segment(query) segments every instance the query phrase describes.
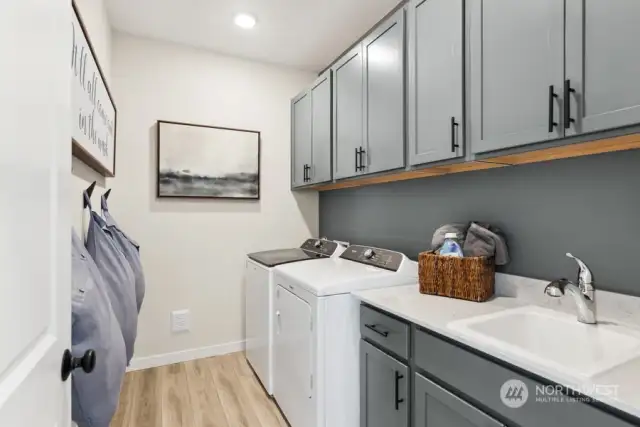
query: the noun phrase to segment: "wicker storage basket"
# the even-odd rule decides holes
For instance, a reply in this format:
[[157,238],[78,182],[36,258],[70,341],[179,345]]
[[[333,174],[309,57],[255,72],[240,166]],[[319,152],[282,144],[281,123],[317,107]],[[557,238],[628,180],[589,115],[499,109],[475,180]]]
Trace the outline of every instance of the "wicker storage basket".
[[421,293],[455,298],[479,302],[487,301],[494,293],[495,275],[495,266],[493,258],[483,257],[466,257],[462,258],[436,255],[433,251],[420,253],[419,258],[419,280]]

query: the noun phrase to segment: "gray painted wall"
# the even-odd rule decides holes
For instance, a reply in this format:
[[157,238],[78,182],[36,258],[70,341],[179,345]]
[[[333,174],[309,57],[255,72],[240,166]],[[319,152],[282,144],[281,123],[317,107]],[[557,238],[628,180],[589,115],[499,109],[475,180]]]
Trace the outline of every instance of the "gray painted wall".
[[320,234],[331,238],[399,250],[416,259],[419,252],[428,249],[433,231],[442,224],[475,220],[489,222],[503,229],[507,235],[512,262],[498,271],[547,280],[563,277],[575,279],[577,269],[575,262],[565,257],[567,251],[585,260],[594,272],[596,288],[640,296],[640,150],[636,150],[492,170],[466,173],[352,189],[323,192],[320,198]]

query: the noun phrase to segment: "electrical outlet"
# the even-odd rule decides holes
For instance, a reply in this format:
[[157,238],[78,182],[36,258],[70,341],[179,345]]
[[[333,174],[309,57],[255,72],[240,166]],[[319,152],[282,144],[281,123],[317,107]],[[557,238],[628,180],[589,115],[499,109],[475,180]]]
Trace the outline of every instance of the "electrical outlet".
[[184,332],[189,331],[190,325],[190,310],[179,310],[171,312],[171,324],[172,332],[176,333],[177,332]]

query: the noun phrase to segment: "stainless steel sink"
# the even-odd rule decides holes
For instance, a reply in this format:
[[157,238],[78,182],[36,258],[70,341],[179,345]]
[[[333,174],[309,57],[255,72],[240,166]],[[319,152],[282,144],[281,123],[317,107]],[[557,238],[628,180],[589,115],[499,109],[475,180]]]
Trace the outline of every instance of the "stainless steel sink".
[[534,363],[557,369],[576,378],[584,379],[592,377],[640,356],[640,332],[622,326],[605,323],[590,325],[577,322],[575,316],[536,306],[528,306],[452,322],[447,327],[470,340],[490,345],[500,352],[528,360]]

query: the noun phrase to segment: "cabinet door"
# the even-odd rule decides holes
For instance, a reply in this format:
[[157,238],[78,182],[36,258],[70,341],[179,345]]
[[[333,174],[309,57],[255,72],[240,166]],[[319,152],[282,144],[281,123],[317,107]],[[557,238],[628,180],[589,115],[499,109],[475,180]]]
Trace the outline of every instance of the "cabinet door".
[[487,152],[557,138],[564,136],[561,109],[564,78],[564,0],[469,0],[470,35],[469,39],[470,59],[470,80],[471,146],[474,153]]
[[361,427],[409,427],[408,401],[410,398],[407,366],[387,355],[365,341],[361,339],[360,356],[361,399]]
[[308,184],[305,181],[305,166],[311,165],[311,140],[312,136],[311,109],[311,97],[307,91],[292,100],[292,187],[296,187]]
[[343,57],[333,68],[334,82],[333,94],[334,101],[334,175],[336,179],[354,176],[359,174],[356,151],[362,147],[364,142],[363,135],[363,58],[361,44]]
[[419,374],[415,374],[415,397],[414,407],[415,416],[414,421],[415,427],[499,427],[504,425],[489,416],[456,396],[435,384]]
[[331,113],[332,110],[331,97],[332,84],[331,79],[331,71],[329,70],[314,83],[311,90],[312,114],[312,161],[310,173],[311,183],[319,183],[331,180],[331,157],[332,129],[331,124],[332,120]]
[[410,7],[409,16],[410,21],[409,30],[410,45],[409,66],[409,158],[411,165],[416,165],[464,156],[465,126],[463,110],[464,78],[464,8],[463,0],[413,0]]
[[637,22],[640,17],[640,3],[636,0],[567,0],[566,48],[567,62],[567,89],[576,90],[568,93],[570,102],[569,123],[566,131],[568,135],[614,128],[632,124],[640,123],[640,86],[637,82],[640,69],[640,57],[637,46],[640,36],[640,27]]
[[405,27],[404,22],[405,10],[401,9],[372,33],[363,43],[363,50],[365,65],[365,90],[364,94],[366,151],[362,157],[366,173],[373,173],[400,168],[405,165],[405,88],[404,84],[405,78],[404,60],[405,56]]

